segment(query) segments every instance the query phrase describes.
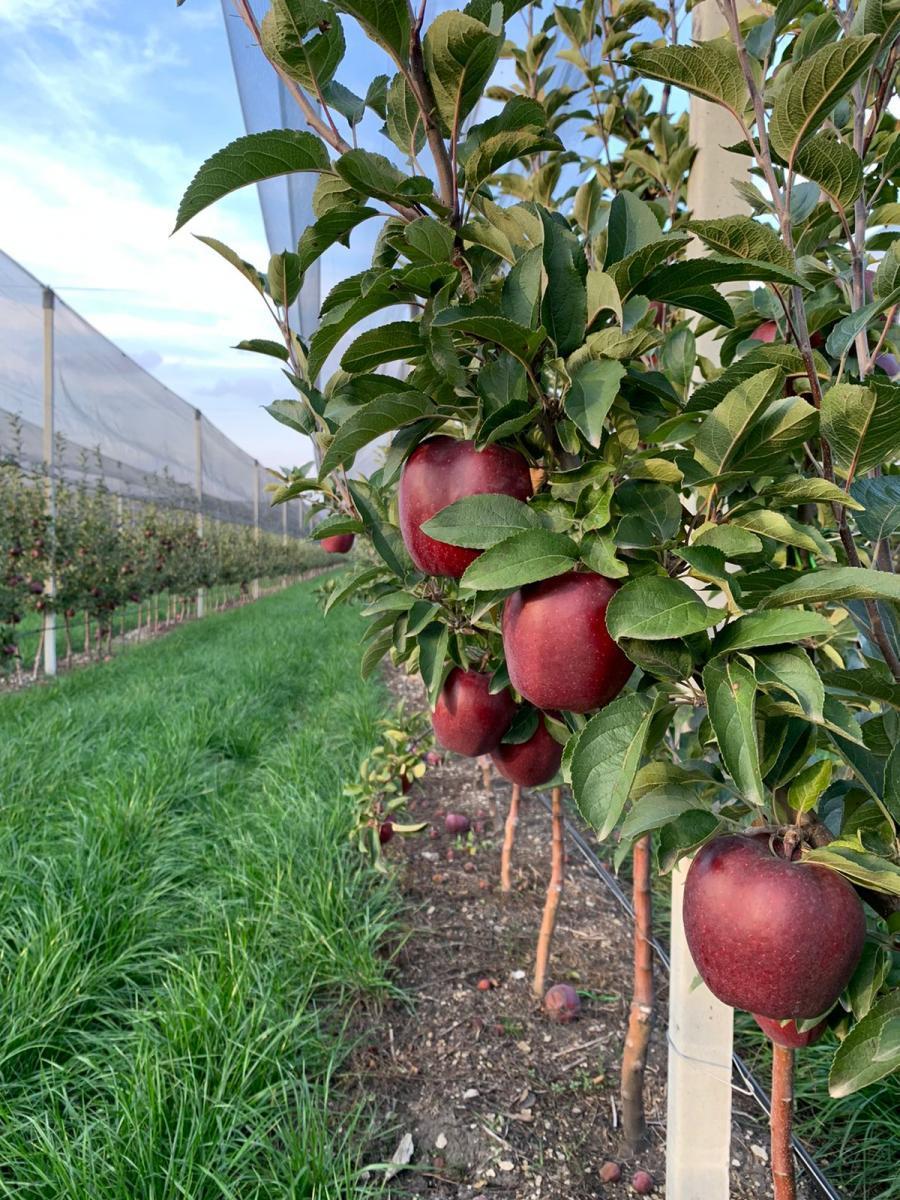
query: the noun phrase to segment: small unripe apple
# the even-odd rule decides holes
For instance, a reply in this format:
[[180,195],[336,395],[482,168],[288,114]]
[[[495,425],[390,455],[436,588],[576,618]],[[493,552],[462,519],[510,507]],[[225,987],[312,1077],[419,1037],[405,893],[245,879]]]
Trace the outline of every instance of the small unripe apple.
[[379,830],[379,840],[382,845],[384,845],[391,841],[394,835],[394,829],[393,825],[389,820],[380,825]]
[[528,463],[517,451],[495,444],[476,451],[474,442],[439,435],[425,440],[412,452],[404,467],[398,489],[398,510],[402,537],[415,565],[428,575],[459,578],[482,551],[450,545],[432,538],[421,531],[421,526],[445,507],[465,497],[478,494],[504,494],[526,502],[533,492]]
[[502,742],[492,754],[491,758],[499,773],[510,782],[527,787],[536,787],[552,779],[559,769],[564,748],[547,730],[543,713],[538,715],[537,730],[526,742],[515,744]]
[[581,1003],[577,991],[569,984],[557,984],[548,989],[544,998],[544,1008],[549,1018],[557,1023],[569,1023],[575,1020],[580,1012]]
[[490,693],[490,675],[472,670],[463,670],[457,667],[452,670],[440,693],[432,717],[433,727],[438,740],[445,748],[465,756],[476,757],[494,750],[509,727],[515,711],[515,704],[509,690],[505,688],[496,693]]
[[744,834],[729,834],[712,839],[698,851],[689,871],[684,891],[684,926],[688,944],[699,973],[710,990],[725,1004],[777,1020],[810,1018],[828,1012],[848,982],[860,958],[867,928],[860,898],[844,878],[826,867],[785,857],[784,843],[767,829]]
[[651,1195],[655,1188],[655,1182],[652,1176],[647,1172],[643,1170],[639,1170],[634,1173],[631,1182],[632,1187],[638,1195]]
[[635,668],[607,632],[605,613],[620,584],[593,572],[572,572],[525,586],[509,596],[505,602],[502,625],[504,650],[512,686],[536,707],[549,711],[560,710],[583,713],[602,706],[618,695]]
[[464,814],[450,812],[445,818],[445,828],[448,834],[455,836],[466,834],[470,828],[470,822],[468,817]]
[[319,544],[324,551],[331,554],[340,554],[347,553],[351,548],[354,542],[354,534],[341,534],[334,535],[321,539]]
[[795,1049],[806,1047],[815,1043],[825,1032],[828,1026],[827,1021],[823,1021],[804,1033],[799,1030],[795,1021],[790,1021],[784,1024],[775,1019],[753,1014],[754,1019],[761,1029],[772,1042],[782,1046]]

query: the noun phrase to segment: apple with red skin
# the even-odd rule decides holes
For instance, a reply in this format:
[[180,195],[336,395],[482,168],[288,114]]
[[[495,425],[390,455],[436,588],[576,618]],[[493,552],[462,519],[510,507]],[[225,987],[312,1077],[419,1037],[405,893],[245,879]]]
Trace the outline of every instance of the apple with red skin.
[[777,323],[773,320],[769,320],[760,324],[751,334],[752,339],[765,343],[772,343],[778,338],[778,328]]
[[351,548],[354,542],[354,534],[341,534],[334,535],[321,539],[320,546],[325,552],[333,554],[343,554],[348,552]]
[[502,626],[504,651],[513,688],[539,709],[585,713],[610,702],[622,689],[635,668],[608,634],[605,617],[607,607],[620,584],[588,571],[569,573],[528,585],[513,593],[505,602]]
[[470,822],[468,816],[464,814],[451,812],[446,815],[445,820],[445,828],[448,834],[452,836],[459,836],[468,833],[470,828]]
[[526,787],[536,787],[553,778],[559,770],[564,747],[547,731],[544,714],[540,713],[535,733],[527,741],[515,744],[502,742],[490,756],[499,773],[510,782]]
[[813,1044],[824,1034],[828,1026],[827,1021],[823,1020],[807,1031],[803,1032],[799,1030],[795,1021],[790,1021],[783,1026],[778,1020],[754,1014],[754,1020],[769,1039],[774,1043],[784,1047],[795,1049],[803,1048]]
[[404,542],[416,566],[428,575],[458,578],[483,551],[449,545],[432,538],[422,531],[421,526],[448,505],[468,496],[479,494],[505,494],[524,502],[532,495],[532,482],[528,463],[517,451],[493,443],[478,452],[473,442],[439,435],[425,440],[412,452],[404,467],[398,489],[399,522]]
[[829,1010],[848,982],[862,953],[866,929],[862,903],[848,881],[827,867],[786,858],[783,841],[768,829],[714,838],[698,852],[688,874],[684,895],[684,924],[687,941],[699,973],[712,992],[727,1005],[778,1020],[811,1018]]
[[492,694],[490,690],[491,675],[455,667],[448,677],[439,695],[432,717],[432,723],[437,739],[444,748],[468,757],[476,757],[493,751],[509,728],[515,712],[515,703],[508,689]]
[[549,1018],[556,1023],[569,1023],[577,1019],[580,1012],[581,1002],[577,992],[570,984],[557,984],[549,988],[544,997],[544,1008]]
[[390,821],[386,821],[379,826],[379,841],[382,846],[391,841],[394,835],[394,826]]

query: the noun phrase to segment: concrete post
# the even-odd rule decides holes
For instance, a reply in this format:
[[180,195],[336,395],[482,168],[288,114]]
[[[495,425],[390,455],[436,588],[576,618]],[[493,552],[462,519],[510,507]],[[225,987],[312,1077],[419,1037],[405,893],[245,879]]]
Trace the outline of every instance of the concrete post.
[[55,371],[54,334],[55,296],[51,288],[44,288],[43,295],[43,441],[42,447],[45,476],[46,510],[49,520],[48,533],[51,558],[51,568],[44,582],[44,594],[49,604],[43,615],[43,664],[45,675],[54,677],[57,673],[56,634],[56,614],[53,606],[56,593],[56,579],[53,567],[56,551],[55,520],[56,516],[55,443]]
[[[195,412],[195,491],[197,503],[196,525],[198,536],[202,539],[204,532],[203,503],[203,461],[202,438],[202,412],[196,407]],[[196,602],[198,618],[205,615],[205,588],[199,587],[197,593]]]

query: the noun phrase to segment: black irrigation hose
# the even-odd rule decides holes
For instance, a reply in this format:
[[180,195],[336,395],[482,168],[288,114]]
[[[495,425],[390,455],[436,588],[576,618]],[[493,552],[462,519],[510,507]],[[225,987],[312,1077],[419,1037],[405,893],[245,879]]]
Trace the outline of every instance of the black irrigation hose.
[[[584,835],[567,819],[565,823],[566,832],[578,849],[589,867],[622,908],[633,918],[634,910],[631,901],[611,871],[605,867]],[[795,1155],[819,1190],[822,1196],[830,1200],[844,1200],[840,1192],[835,1189],[813,1157],[800,1140],[792,1134],[792,1147]],[[733,1051],[732,1058],[733,1067],[768,1118],[771,1110],[768,1093],[739,1055]],[[657,940],[652,939],[651,944],[659,960],[668,973],[670,961],[667,951]],[[550,800],[544,793],[535,792],[546,809],[550,812]]]

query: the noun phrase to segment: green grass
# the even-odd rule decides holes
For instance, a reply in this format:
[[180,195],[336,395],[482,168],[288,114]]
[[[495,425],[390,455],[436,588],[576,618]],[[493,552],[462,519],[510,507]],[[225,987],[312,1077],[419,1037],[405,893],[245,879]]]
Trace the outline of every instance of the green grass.
[[336,1110],[330,1090],[350,1043],[345,1024],[359,998],[383,996],[391,989],[379,949],[396,916],[391,891],[351,850],[340,785],[372,743],[384,697],[358,677],[359,627],[352,612],[341,609],[324,622],[308,583],[250,606],[192,624],[104,664],[0,701],[0,1039],[0,1196],[24,1200],[334,1200],[371,1195],[376,1186],[358,1181],[359,1156],[366,1134],[364,1113]]

